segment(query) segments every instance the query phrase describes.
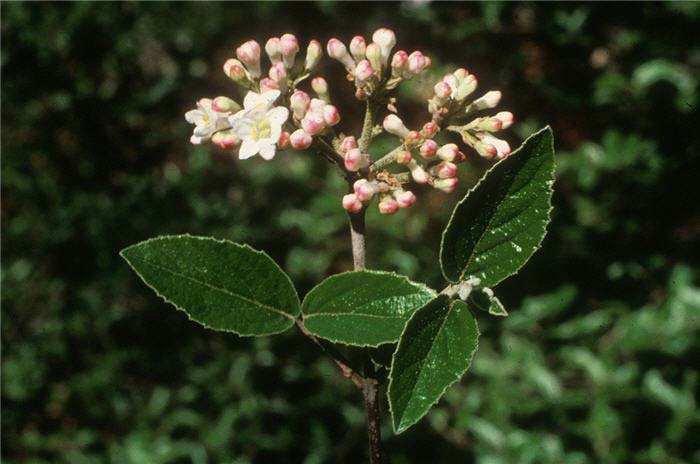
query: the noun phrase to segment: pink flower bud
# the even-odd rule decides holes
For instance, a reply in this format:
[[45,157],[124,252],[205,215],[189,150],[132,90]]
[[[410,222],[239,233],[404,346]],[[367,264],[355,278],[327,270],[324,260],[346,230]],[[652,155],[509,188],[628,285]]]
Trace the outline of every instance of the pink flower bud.
[[224,149],[228,149],[233,148],[239,145],[241,141],[237,136],[230,131],[221,131],[212,135],[211,140],[212,143],[219,146]]
[[396,162],[400,164],[407,164],[412,160],[412,156],[410,152],[406,150],[403,150],[396,153]]
[[224,73],[231,79],[236,82],[240,82],[247,79],[246,72],[241,62],[235,59],[228,59],[223,66]]
[[320,43],[316,40],[311,40],[307,48],[306,56],[305,61],[305,69],[309,71],[315,68],[319,62],[322,56],[322,48]]
[[340,148],[343,153],[346,153],[351,150],[357,147],[356,138],[353,136],[348,136],[343,139],[341,143]]
[[322,100],[317,98],[313,98],[310,103],[309,106],[309,110],[312,111],[322,113],[323,109],[327,104],[326,102]]
[[378,190],[376,182],[370,182],[366,179],[360,179],[353,184],[353,189],[357,197],[361,201],[367,201],[371,199]]
[[437,150],[437,156],[441,159],[445,161],[451,162],[455,161],[458,157],[459,150],[456,144],[452,143],[444,145]]
[[438,129],[438,128],[437,124],[431,121],[426,123],[425,123],[423,127],[421,132],[423,136],[427,138],[431,138],[437,133]]
[[417,164],[415,160],[411,160],[408,164],[408,167],[411,173],[411,175],[414,181],[421,184],[428,183],[430,179],[430,177],[426,171],[423,168]]
[[408,60],[408,65],[409,71],[413,74],[418,74],[422,72],[427,66],[427,61],[425,56],[419,51],[415,51],[409,55]]
[[312,144],[313,140],[311,135],[307,133],[302,129],[298,129],[290,135],[290,143],[293,148],[298,149],[306,149]]
[[503,159],[511,153],[511,149],[508,143],[504,140],[498,138],[490,134],[487,134],[481,137],[481,141],[485,144],[495,147],[496,151],[496,155],[499,159]]
[[399,50],[393,55],[391,63],[392,71],[392,76],[397,77],[402,77],[405,73],[408,68],[408,55],[404,50]]
[[501,92],[496,90],[497,91],[490,91],[485,94],[481,97],[475,100],[472,104],[475,110],[481,110],[486,109],[493,108],[499,104],[502,95]]
[[365,54],[372,67],[375,71],[379,71],[382,69],[383,65],[381,51],[380,47],[375,43],[373,42],[367,45]]
[[391,29],[385,28],[381,28],[374,32],[372,37],[373,41],[380,47],[381,55],[381,61],[382,65],[386,65],[390,54],[392,49],[396,44],[396,38],[395,34]]
[[315,93],[321,98],[325,100],[327,99],[328,91],[328,87],[327,83],[325,79],[321,77],[315,77],[311,82],[311,86]]
[[281,149],[285,149],[290,147],[290,136],[289,132],[283,131],[283,133],[282,131],[278,140],[278,147]]
[[341,41],[336,38],[333,38],[328,41],[327,48],[328,55],[332,58],[337,60],[341,62],[346,68],[350,70],[354,68],[355,63],[354,61],[348,52],[346,47]]
[[490,159],[494,157],[498,154],[498,150],[494,145],[480,142],[476,142],[473,146],[479,155],[485,158]]
[[434,89],[435,95],[443,101],[452,95],[452,90],[448,83],[444,81],[441,81],[434,85]]
[[458,80],[459,81],[463,80],[469,73],[468,72],[465,68],[459,68],[452,73]]
[[350,43],[350,52],[356,62],[360,62],[365,58],[365,54],[366,46],[365,39],[361,36],[357,36],[353,37]]
[[495,117],[501,121],[502,125],[501,129],[506,129],[512,126],[512,125],[514,121],[514,117],[513,113],[507,111],[503,111],[496,114]]
[[458,178],[452,177],[453,178],[437,179],[433,182],[433,187],[434,187],[446,193],[449,193],[453,191],[458,183]]
[[315,135],[321,132],[325,128],[325,124],[324,119],[322,114],[320,113],[309,111],[304,117],[301,121],[301,126],[305,132],[311,135]]
[[501,120],[494,117],[488,117],[484,118],[481,118],[477,125],[477,129],[486,131],[493,132],[501,130],[503,124]]
[[394,198],[389,195],[384,195],[381,199],[378,205],[379,210],[381,214],[389,215],[390,214],[394,214],[399,209],[399,205]]
[[406,138],[404,140],[407,145],[415,145],[420,142],[421,138],[421,136],[420,132],[414,130],[410,130]]
[[297,90],[291,95],[290,100],[290,109],[292,110],[293,114],[296,119],[302,119],[306,113],[310,103],[310,99],[309,95],[305,91]]
[[269,72],[269,77],[278,85],[278,89],[282,92],[285,93],[288,87],[287,77],[287,73],[285,67],[282,63],[276,63],[270,67]]
[[252,78],[257,78],[261,76],[260,65],[260,46],[255,40],[249,40],[236,49],[236,53],[239,60],[245,64]]
[[280,89],[278,83],[271,79],[272,78],[265,78],[261,79],[259,84],[261,93],[267,91],[272,90],[276,90]]
[[473,75],[468,75],[460,82],[455,93],[455,98],[460,101],[464,99],[469,95],[474,92],[476,88],[478,83],[476,77]]
[[295,57],[299,50],[299,47],[297,39],[293,34],[286,33],[280,37],[279,48],[283,58],[284,63],[286,68],[291,69],[293,66]]
[[393,192],[393,195],[397,203],[400,208],[405,208],[410,206],[414,203],[416,198],[412,191],[405,191],[400,189]]
[[420,148],[420,154],[425,158],[430,158],[434,157],[438,149],[438,146],[436,142],[430,139],[424,141]]
[[329,126],[334,126],[339,123],[340,119],[339,113],[337,109],[334,105],[329,104],[324,107],[322,111],[324,123]]
[[457,173],[457,166],[453,163],[447,161],[443,161],[431,169],[431,174],[438,176],[440,178],[448,178],[455,177]]
[[362,202],[360,201],[354,193],[343,196],[342,203],[343,208],[348,211],[354,213],[358,213],[362,210],[363,206]]
[[398,136],[402,138],[407,138],[409,135],[409,131],[406,127],[401,119],[397,116],[393,114],[388,114],[385,118],[383,122],[383,127],[386,131],[390,133]]
[[369,164],[369,159],[368,155],[362,153],[358,148],[350,149],[346,154],[344,164],[347,170],[352,172],[356,172],[363,168],[367,167]]
[[355,69],[354,76],[356,80],[358,86],[362,86],[366,80],[370,78],[373,74],[374,70],[372,66],[368,60],[362,60]]
[[452,92],[456,92],[459,83],[456,77],[452,74],[449,73],[444,76],[443,77],[441,81],[445,83],[450,87],[451,91]]
[[272,64],[280,62],[281,60],[280,39],[277,37],[273,37],[267,40],[265,47],[265,50]]
[[213,99],[211,106],[212,110],[225,113],[238,111],[242,107],[230,98],[224,96],[220,96]]

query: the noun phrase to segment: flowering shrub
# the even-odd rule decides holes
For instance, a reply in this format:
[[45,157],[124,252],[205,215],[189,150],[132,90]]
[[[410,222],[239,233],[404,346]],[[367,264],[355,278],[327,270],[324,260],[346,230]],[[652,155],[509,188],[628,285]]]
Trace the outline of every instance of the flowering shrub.
[[[121,253],[143,280],[163,298],[206,327],[247,336],[273,335],[294,326],[331,356],[343,374],[361,390],[366,403],[371,462],[381,462],[378,386],[388,378],[389,407],[395,432],[400,433],[416,423],[466,371],[477,348],[479,331],[473,312],[483,310],[500,317],[508,314],[491,288],[520,269],[541,244],[549,218],[554,166],[552,132],[547,127],[532,135],[512,154],[509,144],[493,134],[514,124],[512,112],[502,111],[490,116],[482,113],[498,106],[502,93],[493,90],[473,99],[478,79],[461,67],[441,78],[427,104],[429,119],[417,130],[408,128],[397,114],[397,100],[391,93],[403,81],[424,73],[432,61],[421,52],[392,51],[397,41],[392,30],[379,28],[368,45],[362,36],[353,37],[348,47],[335,37],[327,42],[327,55],[343,64],[356,98],[366,103],[366,113],[360,134],[350,135],[335,132],[341,118],[338,108],[333,105],[326,80],[317,76],[310,81],[313,96],[299,87],[311,76],[323,53],[319,41],[310,41],[304,61],[296,59],[300,49],[297,38],[289,33],[269,39],[263,47],[271,64],[264,78],[259,44],[251,40],[238,47],[236,55],[224,63],[224,71],[246,94],[241,104],[226,96],[202,99],[184,117],[195,126],[190,142],[197,144],[209,141],[246,159],[256,155],[271,161],[279,150],[308,150],[336,164],[351,190],[340,203],[348,211],[355,270],[327,278],[308,293],[301,303],[291,279],[266,254],[232,242],[188,235],[160,237],[127,248]],[[381,214],[391,214],[416,202],[411,183],[426,184],[448,193],[457,185],[458,165],[474,154],[498,161],[456,207],[445,230],[440,251],[440,265],[448,284],[439,292],[397,274],[365,270],[365,209],[376,195]],[[397,146],[374,161],[367,152],[372,138],[384,131],[399,138]],[[458,135],[470,151],[464,154],[456,143],[442,143],[435,137],[443,131]],[[342,354],[349,346],[367,348],[352,356]]]

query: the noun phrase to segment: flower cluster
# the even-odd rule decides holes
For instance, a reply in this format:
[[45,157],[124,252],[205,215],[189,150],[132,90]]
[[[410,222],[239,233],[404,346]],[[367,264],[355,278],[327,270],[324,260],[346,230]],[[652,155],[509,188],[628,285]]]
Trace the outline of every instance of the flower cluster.
[[[340,112],[331,102],[326,79],[318,76],[310,80],[310,88],[300,88],[322,58],[322,45],[314,39],[309,42],[304,60],[297,59],[300,49],[298,39],[292,33],[268,39],[263,48],[255,40],[249,40],[236,49],[236,58],[227,59],[223,67],[225,74],[246,93],[242,105],[226,96],[198,100],[196,109],[186,112],[186,120],[195,126],[191,141],[194,145],[209,141],[225,149],[237,150],[240,160],[259,154],[263,159],[271,160],[278,150],[291,149],[301,150],[310,148],[337,164],[349,181],[352,191],[343,197],[342,206],[352,213],[361,212],[376,196],[381,214],[391,214],[414,203],[417,197],[406,186],[412,183],[425,184],[444,192],[451,192],[457,184],[458,164],[468,159],[455,142],[437,142],[436,136],[443,131],[459,134],[462,142],[481,156],[490,159],[502,159],[511,152],[509,143],[493,134],[513,125],[513,114],[505,110],[489,116],[482,113],[500,104],[501,92],[494,90],[473,99],[478,83],[476,76],[461,68],[445,75],[433,86],[434,94],[427,102],[429,118],[418,130],[410,130],[398,115],[392,91],[403,81],[425,72],[432,61],[420,51],[393,50],[396,45],[396,37],[393,31],[383,28],[376,31],[368,44],[362,36],[354,36],[347,46],[337,38],[329,39],[326,48],[328,55],[342,64],[347,72],[347,79],[354,84],[356,98],[367,102],[367,116],[359,137],[336,132],[335,126],[340,122]],[[367,150],[372,138],[383,131],[399,138],[398,146],[374,161]],[[264,48],[270,64],[265,75],[261,62],[261,52]],[[383,118],[379,111],[385,107],[388,113]],[[381,125],[375,127],[375,120],[382,120]]]

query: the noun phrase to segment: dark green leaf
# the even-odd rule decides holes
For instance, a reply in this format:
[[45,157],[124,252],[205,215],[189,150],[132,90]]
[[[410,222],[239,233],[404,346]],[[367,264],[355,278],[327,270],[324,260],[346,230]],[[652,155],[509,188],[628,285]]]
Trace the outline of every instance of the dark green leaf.
[[245,245],[240,245],[229,241],[210,238],[183,235],[154,238],[124,249],[121,254],[146,284],[165,300],[186,313],[193,320],[211,329],[234,332],[242,336],[274,334],[286,330],[294,324],[294,319],[300,312],[298,296],[289,278],[270,257]]
[[468,368],[477,347],[479,332],[475,319],[464,302],[441,295],[416,311],[406,326],[393,358],[388,395],[394,430],[399,434],[418,421],[440,398],[449,386],[460,378]]
[[443,272],[448,281],[455,282],[473,277],[481,278],[481,285],[491,287],[518,271],[539,247],[546,232],[551,204],[554,167],[553,135],[548,126],[529,137],[520,148],[491,168],[479,182],[456,207],[443,235],[440,260]]
[[390,273],[378,271],[360,270],[335,275],[328,278],[313,289],[306,295],[302,307],[305,327],[317,336],[336,342],[360,346],[377,346],[381,344],[395,342],[399,339],[406,322],[417,309],[435,297],[435,292],[424,285],[412,282],[405,277]]
[[499,299],[490,291],[489,292],[476,289],[471,294],[468,301],[479,310],[486,311],[490,314],[496,316],[508,316],[508,313]]

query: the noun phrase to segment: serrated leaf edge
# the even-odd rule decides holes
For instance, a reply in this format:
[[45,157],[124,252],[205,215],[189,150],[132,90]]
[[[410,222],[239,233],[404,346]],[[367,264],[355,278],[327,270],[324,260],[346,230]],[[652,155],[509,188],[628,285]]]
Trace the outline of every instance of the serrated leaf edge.
[[241,337],[264,336],[279,334],[291,328],[295,323],[296,317],[279,309],[277,314],[287,317],[290,321],[290,325],[278,331],[272,332],[268,332],[262,335],[251,333],[240,332],[232,329],[224,329],[216,328],[196,320],[183,308],[171,301],[148,282],[134,266],[124,253],[129,250],[152,242],[170,239],[183,239],[187,238],[204,241],[214,241],[220,243],[230,244],[240,248],[245,248],[268,259],[285,277],[294,291],[296,297],[297,307],[301,313],[301,303],[296,288],[288,275],[268,254],[263,251],[255,249],[247,244],[241,244],[225,239],[219,239],[212,237],[196,236],[189,234],[182,234],[178,235],[165,235],[151,238],[129,246],[121,250],[119,254],[144,284],[148,287],[161,299],[186,315],[189,320],[207,329],[220,332],[233,333]]
[[[551,135],[551,145],[553,157],[552,174],[552,180],[555,181],[556,161],[554,146],[554,136],[550,126],[548,125],[532,134],[512,153],[506,158],[499,161],[489,168],[479,180],[454,207],[452,214],[443,232],[439,252],[439,262],[442,274],[448,282],[455,283],[464,280],[467,265],[457,280],[451,280],[446,274],[443,262],[443,248],[446,233],[453,221],[454,216],[459,206],[466,201],[471,194],[472,194],[494,169],[507,159],[518,154],[521,150],[530,140],[544,132],[549,131]],[[549,206],[547,213],[547,221],[543,233],[535,247],[526,261],[510,274],[489,285],[494,287],[504,280],[518,272],[532,257],[541,247],[544,240],[547,234],[547,227],[551,222],[551,211],[553,210],[552,199],[554,182],[548,188],[550,195],[548,200]]]
[[[318,287],[327,281],[333,279],[350,274],[362,273],[380,275],[389,275],[403,279],[414,286],[419,287],[427,291],[434,298],[438,295],[435,290],[420,282],[416,282],[405,276],[392,271],[388,271],[365,269],[345,271],[328,277],[314,287],[305,295],[301,305],[301,310],[302,320],[306,320],[310,317],[314,317],[314,313],[307,315],[303,313],[304,305],[308,296]],[[370,344],[350,343],[329,337],[322,336],[305,327],[316,336],[331,342],[351,346],[376,348],[383,345],[396,343],[398,340],[384,342],[377,344]],[[414,312],[421,308],[421,306],[414,311]],[[411,319],[409,318],[406,323]]]
[[[447,297],[450,304],[450,309],[448,313],[452,311],[453,305],[460,303],[465,305],[465,307],[470,313],[474,320],[476,331],[476,344],[469,356],[469,361],[463,371],[451,382],[446,385],[442,391],[423,413],[410,423],[405,425],[397,430],[391,397],[389,394],[393,380],[392,376],[395,357],[401,346],[403,339],[403,331],[396,348],[392,356],[392,361],[388,376],[389,382],[387,389],[387,397],[392,424],[393,429],[395,434],[401,434],[421,420],[431,410],[434,405],[438,403],[445,393],[452,385],[460,380],[471,366],[475,354],[478,349],[480,336],[481,334],[476,317],[472,314],[467,304],[460,300],[451,299]],[[415,311],[411,318],[412,319],[422,307]],[[410,321],[410,318],[404,327],[404,333]],[[438,332],[442,331],[442,326]]]

